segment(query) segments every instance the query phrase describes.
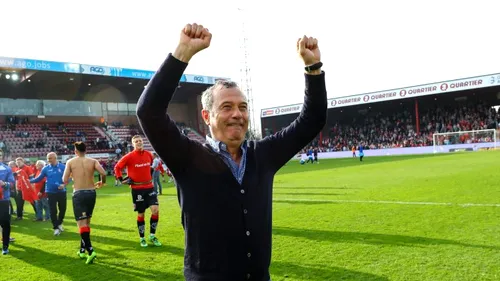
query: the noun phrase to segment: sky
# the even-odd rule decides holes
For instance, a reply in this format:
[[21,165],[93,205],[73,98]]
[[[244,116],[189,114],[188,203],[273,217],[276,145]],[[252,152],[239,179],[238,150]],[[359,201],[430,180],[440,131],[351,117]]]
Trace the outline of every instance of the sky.
[[149,70],[156,70],[169,52],[173,52],[178,42],[180,31],[186,23],[201,23],[213,33],[212,46],[193,57],[185,73],[229,78],[240,83],[245,60],[242,38],[246,36],[254,111],[257,120],[262,108],[299,103],[303,102],[304,80],[303,64],[296,52],[296,40],[303,35],[316,37],[319,41],[329,98],[350,95],[500,72],[500,31],[498,19],[500,1],[427,0],[415,1],[362,0],[356,1],[265,1],[219,0],[205,1],[125,0],[47,1],[26,0],[22,1],[3,1],[0,10],[3,26],[0,43],[0,56],[27,58]]

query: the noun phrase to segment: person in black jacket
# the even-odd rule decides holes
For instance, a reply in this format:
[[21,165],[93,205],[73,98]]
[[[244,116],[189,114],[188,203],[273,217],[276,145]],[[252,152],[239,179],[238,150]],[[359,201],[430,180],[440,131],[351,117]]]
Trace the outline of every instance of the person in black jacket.
[[[251,280],[270,281],[269,269],[271,257],[272,217],[272,199],[273,179],[276,172],[317,136],[326,123],[327,115],[327,99],[324,73],[321,69],[320,54],[316,38],[304,36],[297,41],[297,50],[305,65],[305,94],[303,108],[297,119],[286,128],[259,141],[246,141],[245,136],[248,129],[249,112],[246,98],[236,84],[230,81],[218,81],[202,94],[202,116],[211,131],[205,144],[190,139],[180,132],[175,123],[166,112],[185,69],[193,56],[210,45],[212,34],[201,25],[187,24],[181,32],[179,43],[174,53],[170,53],[148,84],[138,102],[136,113],[143,131],[160,157],[169,168],[176,180],[182,214],[181,218],[185,233],[184,275],[186,280],[197,281],[227,281]],[[279,65],[269,64],[279,72]]]

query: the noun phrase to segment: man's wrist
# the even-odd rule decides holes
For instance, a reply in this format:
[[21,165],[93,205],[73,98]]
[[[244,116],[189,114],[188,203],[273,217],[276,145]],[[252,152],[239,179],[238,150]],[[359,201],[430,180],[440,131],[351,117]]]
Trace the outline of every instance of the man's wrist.
[[177,59],[185,63],[189,63],[193,55],[184,47],[180,45],[176,48],[176,49],[172,55]]
[[320,75],[322,73],[321,69],[316,69],[318,70],[313,70],[309,72],[305,71],[306,74],[311,75]]
[[318,61],[310,64],[306,64],[305,69],[305,73],[311,75],[319,75],[323,72],[321,72],[321,68],[323,65],[324,64],[320,61]]

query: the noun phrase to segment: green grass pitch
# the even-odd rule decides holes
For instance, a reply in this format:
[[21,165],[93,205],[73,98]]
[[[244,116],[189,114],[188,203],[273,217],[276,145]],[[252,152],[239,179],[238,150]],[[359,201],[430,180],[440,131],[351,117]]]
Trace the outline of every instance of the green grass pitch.
[[[406,280],[500,280],[500,151],[479,152],[421,156],[371,157],[367,156],[361,164],[357,159],[320,160],[320,164],[301,165],[293,161],[284,166],[275,178],[273,222],[273,252],[271,269],[272,281],[327,280],[361,280],[365,281]],[[86,280],[126,281],[151,280],[183,280],[182,270],[184,238],[175,188],[171,184],[164,188],[164,195],[160,196],[160,219],[157,234],[164,246],[143,248],[139,244],[136,223],[128,186],[116,187],[109,184],[99,191],[92,226],[91,237],[98,256],[94,264],[86,265],[76,255],[79,245],[79,236],[73,217],[70,192],[64,233],[54,238],[50,222],[33,222],[33,209],[25,204],[26,220],[13,222],[13,236],[17,241],[10,246],[10,255],[0,257],[0,280]],[[149,236],[149,214],[148,210],[146,224]]]

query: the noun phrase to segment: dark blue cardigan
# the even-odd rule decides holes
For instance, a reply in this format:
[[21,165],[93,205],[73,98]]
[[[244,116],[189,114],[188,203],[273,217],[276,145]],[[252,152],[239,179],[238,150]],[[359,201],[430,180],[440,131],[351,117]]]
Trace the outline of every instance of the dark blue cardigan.
[[174,175],[177,184],[185,234],[184,274],[187,281],[232,281],[247,280],[268,281],[271,256],[272,228],[272,201],[273,179],[276,172],[317,136],[326,123],[327,113],[327,99],[324,73],[317,75],[305,75],[305,91],[304,106],[298,118],[285,129],[260,141],[249,141],[248,145],[246,171],[241,186],[236,180],[222,158],[207,145],[189,139],[180,132],[171,118],[166,114],[168,105],[174,94],[187,64],[178,60],[170,54],[151,80],[138,101],[137,114],[141,127],[155,150]]

